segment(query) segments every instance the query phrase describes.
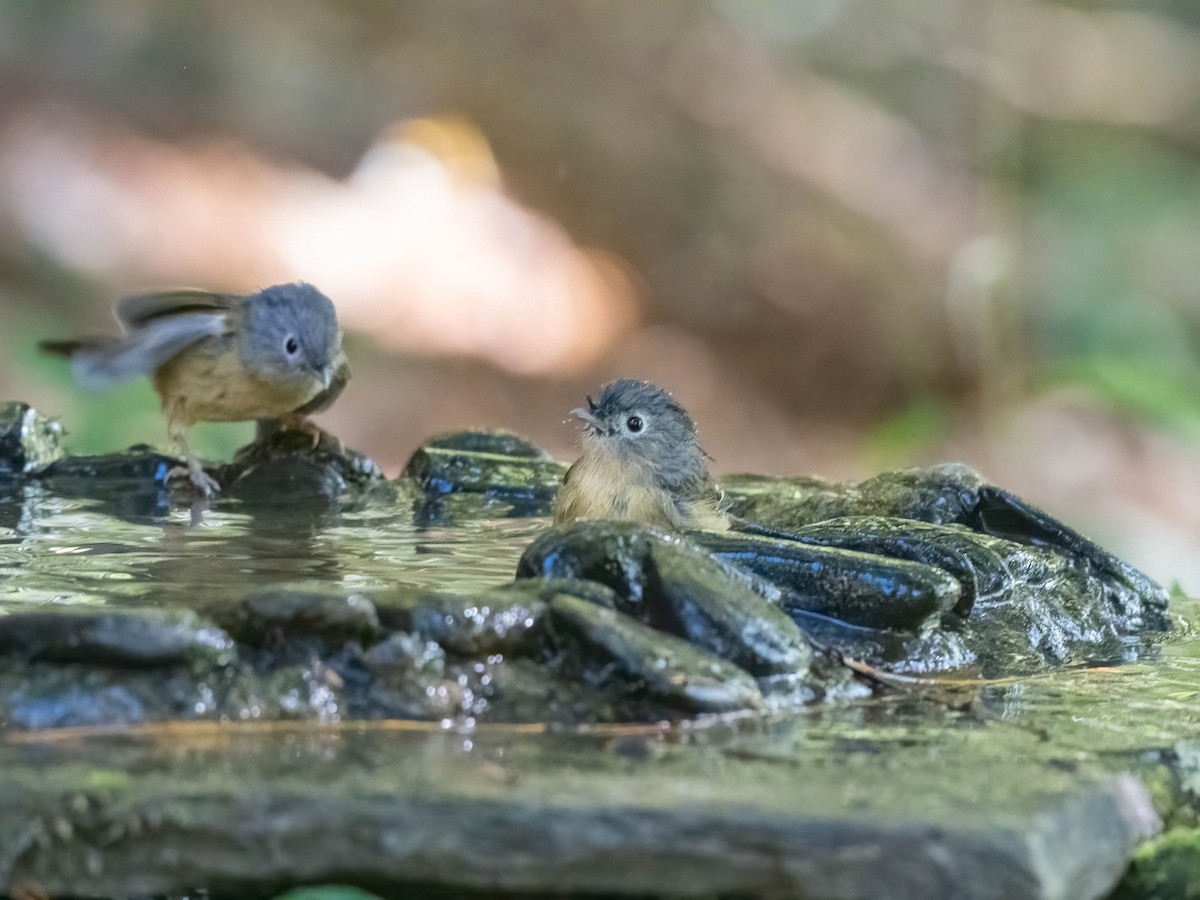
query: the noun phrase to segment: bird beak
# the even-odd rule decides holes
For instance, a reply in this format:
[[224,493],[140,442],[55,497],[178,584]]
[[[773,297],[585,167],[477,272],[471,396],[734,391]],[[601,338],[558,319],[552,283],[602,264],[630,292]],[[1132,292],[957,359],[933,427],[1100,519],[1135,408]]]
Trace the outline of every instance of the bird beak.
[[330,387],[334,374],[334,369],[330,366],[322,368],[321,374],[325,390]]
[[593,413],[588,410],[581,408],[575,408],[570,411],[570,415],[580,420],[587,426],[599,433],[603,432],[603,428],[600,422]]

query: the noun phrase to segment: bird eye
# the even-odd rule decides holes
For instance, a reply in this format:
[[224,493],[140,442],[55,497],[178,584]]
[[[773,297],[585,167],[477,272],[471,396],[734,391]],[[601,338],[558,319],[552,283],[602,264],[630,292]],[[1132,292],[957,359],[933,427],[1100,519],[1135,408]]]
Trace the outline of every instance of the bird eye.
[[627,429],[632,433],[640,432],[644,426],[643,420],[638,415],[633,415],[628,418],[626,422]]
[[285,351],[289,357],[296,355],[299,349],[299,345],[295,336],[288,336],[285,342],[284,347]]

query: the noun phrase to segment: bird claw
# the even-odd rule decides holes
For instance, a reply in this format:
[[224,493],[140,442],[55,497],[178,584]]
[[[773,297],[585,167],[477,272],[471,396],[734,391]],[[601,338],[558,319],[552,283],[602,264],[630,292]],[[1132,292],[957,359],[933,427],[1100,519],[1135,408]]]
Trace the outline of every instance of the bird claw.
[[339,439],[323,429],[311,419],[305,418],[285,418],[278,421],[279,430],[283,431],[298,432],[308,435],[313,440],[311,449],[316,450],[327,436],[336,444],[338,450],[342,450],[342,445]]
[[197,491],[205,498],[210,498],[221,492],[221,487],[218,481],[203,470],[199,463],[177,466],[168,471],[168,478],[179,478],[186,477]]

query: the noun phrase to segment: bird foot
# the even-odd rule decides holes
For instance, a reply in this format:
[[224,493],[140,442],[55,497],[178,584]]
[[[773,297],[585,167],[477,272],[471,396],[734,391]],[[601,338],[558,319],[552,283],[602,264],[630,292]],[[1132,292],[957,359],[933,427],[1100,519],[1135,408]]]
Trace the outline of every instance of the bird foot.
[[337,450],[341,451],[342,447],[340,439],[323,429],[310,419],[301,417],[295,418],[286,418],[278,420],[277,426],[279,431],[298,432],[310,437],[312,441],[312,449],[316,450],[327,439],[333,442]]
[[168,478],[179,478],[186,477],[197,491],[205,498],[210,498],[221,492],[221,487],[218,481],[203,470],[199,463],[191,462],[187,465],[174,467],[168,471]]

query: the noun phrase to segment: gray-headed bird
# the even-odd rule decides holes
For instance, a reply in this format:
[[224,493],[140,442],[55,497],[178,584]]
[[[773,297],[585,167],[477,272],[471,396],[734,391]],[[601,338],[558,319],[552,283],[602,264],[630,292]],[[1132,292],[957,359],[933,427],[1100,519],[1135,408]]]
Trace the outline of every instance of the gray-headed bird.
[[76,380],[85,387],[101,388],[138,375],[150,375],[168,421],[168,432],[186,460],[191,481],[205,496],[219,491],[219,485],[203,469],[186,444],[185,430],[199,421],[226,422],[281,419],[285,424],[302,425],[304,418],[331,405],[350,379],[350,368],[342,348],[342,334],[332,302],[316,288],[304,282],[272,286],[248,296],[181,290],[135,296],[121,301],[116,310],[124,335],[40,343],[44,351],[69,357]]
[[577,519],[613,519],[642,522],[674,529],[726,530],[729,526],[723,496],[707,470],[708,457],[697,441],[696,427],[688,412],[665,391],[645,381],[622,379],[602,385],[597,401],[588,397],[588,407],[570,411],[583,423],[582,454],[565,475],[554,508],[555,524],[569,523]]

